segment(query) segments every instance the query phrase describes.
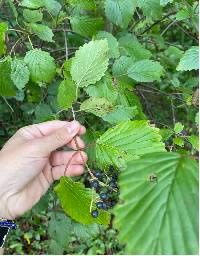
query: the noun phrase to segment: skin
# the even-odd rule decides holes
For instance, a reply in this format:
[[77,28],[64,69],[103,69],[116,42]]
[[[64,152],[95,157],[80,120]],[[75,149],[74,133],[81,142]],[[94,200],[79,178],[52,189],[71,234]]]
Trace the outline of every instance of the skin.
[[[62,176],[72,176],[81,175],[84,170],[84,164],[87,160],[87,156],[84,152],[79,150],[80,148],[84,149],[84,143],[79,136],[83,135],[85,132],[85,128],[75,121],[71,122],[59,121],[51,121],[43,123],[29,126],[20,129],[16,133],[4,146],[0,152],[0,218],[14,219],[20,216],[33,207],[52,184],[54,180],[58,180]],[[56,150],[66,145],[70,150],[68,151]],[[79,147],[77,151],[76,144],[74,140],[75,136]]]

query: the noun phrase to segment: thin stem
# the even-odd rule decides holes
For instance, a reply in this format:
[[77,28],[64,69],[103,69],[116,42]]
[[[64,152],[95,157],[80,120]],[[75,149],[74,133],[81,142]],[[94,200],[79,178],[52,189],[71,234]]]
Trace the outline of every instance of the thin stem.
[[32,49],[34,49],[32,42],[29,35],[28,34],[28,39],[30,43]]

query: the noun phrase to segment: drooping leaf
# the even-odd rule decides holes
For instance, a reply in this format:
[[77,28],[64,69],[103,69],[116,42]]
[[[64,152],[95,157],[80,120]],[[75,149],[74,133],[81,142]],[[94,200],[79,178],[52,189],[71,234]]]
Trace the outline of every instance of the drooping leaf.
[[132,59],[138,61],[136,60],[148,59],[150,58],[152,54],[151,53],[149,50],[145,49],[143,45],[138,42],[137,38],[130,34],[126,34],[126,35],[122,37],[119,39],[119,43],[122,53],[123,54],[132,57]]
[[48,11],[51,15],[56,16],[59,14],[62,7],[60,3],[58,1],[54,0],[43,0],[44,2],[44,4]]
[[104,22],[102,18],[101,17],[93,18],[89,16],[85,16],[81,15],[82,16],[75,15],[77,16],[72,16],[72,19],[71,17],[70,22],[72,26],[72,30],[77,33],[83,36],[87,37],[91,37],[97,33],[97,31],[102,30],[103,28]]
[[[95,223],[104,225],[108,225],[110,220],[110,218],[109,213],[103,210],[99,210],[99,215],[97,218],[93,218],[91,215],[90,211],[90,207],[92,199],[92,190],[90,189],[85,188],[82,183],[78,182],[74,182],[71,178],[67,177],[62,177],[59,184],[55,187],[55,191],[57,194],[60,200],[62,206],[65,212],[73,219],[83,224],[91,224]],[[93,196],[94,200],[92,205],[92,209],[93,209],[97,206],[95,206],[95,201],[97,197],[97,195],[94,191]]]
[[117,124],[121,122],[126,121],[131,119],[137,115],[138,111],[136,106],[132,107],[128,107],[121,105],[117,105],[113,110],[113,111],[109,113],[102,117],[103,120],[109,122],[111,124]]
[[118,92],[116,88],[115,88],[113,84],[112,77],[109,73],[105,73],[107,74],[99,81],[94,85],[91,85],[86,88],[86,91],[88,95],[92,97],[104,98],[113,103],[115,103],[117,99],[118,95]]
[[72,61],[71,70],[72,79],[75,81],[77,86],[80,87],[85,87],[91,84],[94,84],[101,79],[107,69],[108,65],[108,45],[106,40],[96,40],[83,45],[76,53],[75,56]]
[[58,93],[57,97],[58,105],[63,109],[67,109],[71,107],[73,102],[76,98],[76,87],[73,81],[72,81],[68,79],[62,81],[58,88]]
[[128,70],[128,76],[136,81],[141,82],[152,82],[158,80],[160,80],[160,78],[163,73],[163,67],[159,64],[161,63],[150,60],[142,60],[134,63]]
[[165,141],[169,139],[173,133],[173,130],[165,128],[162,129],[161,130],[160,128],[159,133],[162,137],[163,141]]
[[0,25],[0,56],[4,55],[6,52],[5,36],[5,32],[7,31],[8,27],[6,23],[1,22]]
[[28,68],[26,64],[23,60],[18,59],[14,59],[16,60],[12,61],[11,68],[11,78],[13,82],[19,90],[23,89],[28,82],[29,80],[30,73]]
[[199,137],[195,135],[192,135],[187,138],[189,142],[190,142],[192,146],[195,150],[199,151]]
[[120,167],[124,167],[127,161],[133,159],[138,158],[143,155],[152,152],[157,152],[164,151],[164,145],[161,141],[161,137],[159,134],[157,129],[150,126],[147,121],[127,121],[118,125],[113,128],[108,130],[97,140],[96,145],[96,155],[98,163],[102,166],[106,166],[110,164],[116,166]]
[[121,27],[122,28],[126,28],[131,20],[132,16],[133,16],[136,5],[134,1],[130,0],[106,0],[105,5],[105,13],[108,20],[114,24]]
[[183,57],[180,60],[179,64],[177,68],[178,71],[189,71],[195,69],[193,70],[198,70],[199,68],[199,47],[197,46],[193,46],[185,52]]
[[120,174],[119,184],[120,188],[120,196],[121,202],[114,211],[115,215],[115,221],[114,225],[119,231],[119,241],[126,244],[125,253],[135,255],[140,254],[144,255],[148,254],[155,255],[174,255],[178,254],[185,255],[198,254],[198,170],[197,163],[193,160],[182,156],[176,153],[162,152],[164,153],[149,154],[145,155],[138,160],[129,162],[126,170]]
[[32,9],[36,9],[40,8],[44,6],[44,0],[22,0],[20,4],[21,6]]
[[144,14],[147,18],[154,19],[159,19],[161,17],[162,13],[162,8],[160,4],[160,0],[137,0],[138,6],[139,7],[141,8]]
[[108,43],[109,51],[109,57],[112,58],[118,58],[120,55],[118,43],[117,39],[110,33],[109,33],[105,31],[99,31],[96,37],[98,38],[96,39],[107,39]]
[[177,122],[174,127],[174,131],[178,134],[183,131],[184,127],[184,125],[182,123],[178,122]]
[[34,82],[45,82],[47,83],[51,81],[55,75],[56,69],[56,67],[53,59],[48,52],[43,51],[40,49],[34,49],[27,52],[25,57],[24,60],[28,67],[29,67],[31,80]]
[[38,22],[42,21],[43,17],[43,13],[42,12],[38,10],[34,10],[24,9],[23,11],[23,15],[26,21],[31,23]]
[[112,103],[111,103],[107,100],[105,98],[101,98],[91,97],[83,102],[80,107],[80,110],[83,111],[87,112],[92,113],[97,116],[101,117],[105,115],[111,111],[112,111],[114,107],[113,107]]
[[129,67],[134,63],[134,60],[130,57],[125,56],[121,56],[120,58],[115,61],[112,67],[112,70],[113,76],[120,80],[124,81],[128,81],[131,80],[128,76],[127,72]]
[[9,58],[5,59],[7,60],[1,61],[0,62],[0,95],[3,96],[15,96],[16,94],[16,90],[13,81],[11,79],[11,59]]
[[29,26],[36,35],[42,40],[48,42],[54,42],[54,40],[52,39],[54,35],[52,31],[53,30],[48,27],[48,26],[40,24],[32,23],[33,24],[29,24]]

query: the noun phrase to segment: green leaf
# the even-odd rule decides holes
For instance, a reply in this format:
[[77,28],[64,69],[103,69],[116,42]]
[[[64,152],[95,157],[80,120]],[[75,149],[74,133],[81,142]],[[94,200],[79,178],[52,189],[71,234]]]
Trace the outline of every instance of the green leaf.
[[108,65],[108,45],[106,40],[95,40],[97,41],[92,41],[86,44],[85,44],[81,47],[76,52],[75,56],[72,61],[71,71],[72,79],[77,83],[75,84],[79,87],[85,87],[91,84],[94,84],[101,79],[107,69]]
[[11,59],[9,58],[5,59],[7,60],[1,61],[0,62],[0,95],[3,96],[15,96],[16,94],[16,90],[12,80],[11,79]]
[[8,27],[6,23],[1,22],[0,25],[0,56],[4,55],[6,52],[7,47],[6,49],[5,39],[5,32],[7,31]]
[[38,22],[42,21],[43,17],[43,13],[42,12],[38,10],[34,10],[24,9],[23,11],[23,15],[27,22],[34,23],[34,22]]
[[120,174],[119,182],[121,203],[114,209],[115,217],[114,225],[119,231],[119,241],[126,244],[125,254],[160,255],[174,255],[178,254],[185,255],[198,254],[198,167],[196,161],[182,156],[176,153],[171,153],[165,152],[145,155],[138,160],[129,162],[126,170]]
[[40,8],[44,6],[44,0],[22,0],[21,4],[20,2],[20,6],[21,6],[32,9],[36,9]]
[[180,60],[179,64],[177,68],[177,71],[189,71],[195,69],[193,70],[198,70],[199,68],[199,47],[197,46],[193,46],[185,52],[183,57]]
[[109,51],[109,57],[112,58],[118,58],[120,55],[118,43],[117,39],[110,33],[109,33],[105,31],[99,31],[96,37],[98,40],[101,39],[107,39],[108,43]]
[[26,64],[23,60],[18,59],[14,59],[16,60],[12,61],[11,68],[11,78],[13,82],[19,90],[23,89],[28,82],[29,80],[30,73],[28,68]]
[[177,12],[175,18],[176,16],[176,20],[180,21],[183,20],[188,19],[190,15],[188,11],[189,10],[183,9],[185,10],[181,10]]
[[60,12],[62,7],[60,3],[58,1],[52,0],[44,0],[45,7],[47,8],[48,12],[54,16],[60,15],[59,14]]
[[96,155],[98,163],[103,167],[111,164],[118,167],[124,167],[126,162],[132,159],[138,158],[143,155],[152,152],[157,152],[164,151],[164,145],[161,141],[161,137],[158,132],[158,129],[150,126],[147,121],[127,121],[118,125],[113,128],[108,130],[97,140],[96,145]]
[[91,37],[97,33],[97,31],[102,30],[104,25],[104,22],[102,18],[101,17],[93,18],[86,16],[81,15],[79,16],[75,15],[77,16],[72,16],[72,18],[70,18],[70,22],[72,26],[72,30],[77,33],[85,37]]
[[184,139],[180,137],[177,137],[173,139],[173,143],[181,147],[185,146],[184,145]]
[[107,74],[99,81],[94,85],[91,85],[86,88],[86,91],[89,96],[93,97],[104,98],[113,103],[115,103],[117,99],[118,95],[118,91],[116,89],[113,84],[112,77],[109,73],[105,73]]
[[100,230],[99,231],[99,226],[97,224],[85,225],[84,225],[80,223],[73,222],[73,231],[75,235],[78,239],[79,240],[87,241],[85,240],[90,239],[91,239],[91,238],[96,236],[98,235]]
[[160,4],[161,6],[165,6],[169,3],[173,3],[174,0],[160,0]]
[[67,0],[68,3],[73,6],[78,7],[81,9],[90,10],[94,10],[96,9],[96,5],[95,0],[81,0],[83,1],[77,0]]
[[29,51],[28,51],[24,59],[25,63],[27,64],[30,71],[30,76],[32,81],[35,82],[44,82],[48,83],[49,82],[54,78],[56,71],[56,67],[53,59],[48,52],[43,51],[40,49],[34,49]]
[[97,116],[101,117],[105,115],[111,111],[113,110],[113,105],[109,101],[104,98],[100,98],[92,97],[83,102],[80,107],[80,110],[83,111],[87,112],[92,113]]
[[195,116],[195,122],[197,127],[199,127],[199,112],[197,112]]
[[138,6],[139,7],[141,8],[144,14],[147,18],[153,19],[156,20],[154,19],[159,19],[161,17],[162,13],[162,8],[160,4],[160,0],[137,0]]
[[33,24],[29,24],[30,27],[35,34],[42,40],[48,42],[54,42],[54,40],[52,39],[54,35],[52,31],[49,27],[45,25],[32,23]]
[[105,13],[108,20],[114,24],[121,27],[122,28],[127,28],[127,27],[133,16],[136,5],[133,0],[106,0],[105,5]]
[[[67,177],[61,177],[60,182],[55,188],[55,192],[56,192],[60,200],[62,206],[67,215],[68,215],[73,219],[83,224],[91,224],[95,223],[99,224],[108,225],[110,221],[110,217],[109,213],[103,210],[99,210],[99,215],[97,218],[93,218],[91,215],[90,211],[90,207],[92,199],[92,190],[84,187],[82,183],[78,182],[74,182],[71,178]],[[94,197],[94,202],[92,206],[92,210],[93,209],[97,206],[95,206],[95,202],[97,195],[94,191],[93,195]]]
[[199,137],[195,135],[192,135],[187,138],[189,142],[190,142],[192,146],[195,150],[199,151]]
[[16,19],[18,18],[18,14],[17,9],[16,9],[14,0],[9,0],[7,1],[9,6],[12,11],[13,15]]
[[184,126],[185,125],[183,125],[179,122],[177,122],[174,127],[174,129],[175,133],[179,134],[182,130],[183,132]]
[[135,62],[128,70],[128,76],[133,79],[139,82],[152,82],[156,80],[159,81],[161,76],[163,73],[163,67],[159,64],[161,63],[150,60],[140,60],[142,61]]
[[49,120],[51,120],[51,116],[53,115],[52,111],[49,105],[44,103],[41,103],[37,105],[35,109],[35,112],[36,122],[43,122]]
[[113,111],[102,117],[103,120],[109,122],[111,124],[117,124],[121,122],[129,120],[136,116],[138,112],[136,106],[132,107],[128,107],[121,105],[117,105],[113,110]]
[[173,130],[168,129],[166,128],[162,128],[164,129],[161,129],[160,128],[159,133],[162,137],[163,141],[164,141],[168,140],[171,136],[172,134],[173,136]]
[[59,106],[63,109],[67,109],[71,107],[73,102],[76,98],[76,87],[73,81],[72,81],[68,79],[67,80],[63,80],[59,86],[58,89],[57,101]]
[[134,60],[130,57],[125,56],[121,56],[120,58],[115,61],[112,67],[112,73],[114,77],[118,79],[123,81],[127,81],[131,80],[128,76],[127,72],[129,67],[134,63]]
[[137,60],[148,59],[150,58],[152,54],[151,53],[149,50],[145,49],[143,45],[139,43],[136,37],[130,34],[126,34],[126,35],[120,38],[119,40],[119,44],[123,55],[131,56],[133,60]]

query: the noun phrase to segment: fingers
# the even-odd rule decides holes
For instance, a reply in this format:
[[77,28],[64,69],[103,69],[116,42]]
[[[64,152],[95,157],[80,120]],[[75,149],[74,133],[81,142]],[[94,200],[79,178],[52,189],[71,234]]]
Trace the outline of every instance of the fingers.
[[50,153],[58,148],[63,146],[69,143],[78,133],[81,125],[77,121],[73,121],[68,125],[66,125],[47,136],[41,137],[43,138],[38,139],[37,143],[41,153]]
[[60,179],[61,176],[78,176],[83,174],[84,170],[84,166],[82,165],[71,165],[66,168],[66,166],[65,165],[61,165],[59,166],[53,167],[52,170],[52,176],[54,180],[56,180]]
[[50,158],[50,162],[52,166],[65,165],[69,165],[69,163],[73,165],[74,164],[82,164],[86,163],[87,159],[87,155],[86,153],[82,151],[77,152],[71,151],[56,151],[52,153]]
[[84,141],[79,137],[77,135],[75,140],[73,137],[72,141],[71,141],[66,145],[69,147],[75,150],[77,150],[85,148],[85,145]]

